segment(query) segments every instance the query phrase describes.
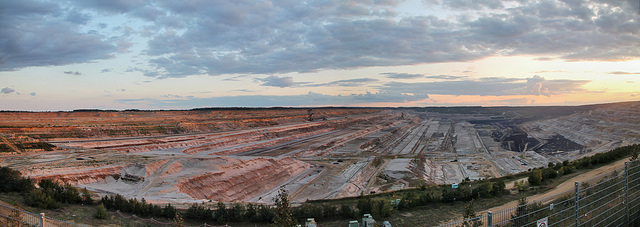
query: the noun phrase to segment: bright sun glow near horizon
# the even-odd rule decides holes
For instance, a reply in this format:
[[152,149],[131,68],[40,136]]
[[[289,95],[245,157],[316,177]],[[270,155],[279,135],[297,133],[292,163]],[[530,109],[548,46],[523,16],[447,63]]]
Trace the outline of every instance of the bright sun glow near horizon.
[[18,1],[0,0],[0,110],[25,110],[46,111],[84,109],[186,109],[206,107],[335,106],[492,106],[579,105],[640,100],[640,8],[638,1],[614,1],[597,0],[577,1],[547,0],[490,1],[440,0],[336,1],[230,1],[226,2],[194,1],[44,1],[32,0]]

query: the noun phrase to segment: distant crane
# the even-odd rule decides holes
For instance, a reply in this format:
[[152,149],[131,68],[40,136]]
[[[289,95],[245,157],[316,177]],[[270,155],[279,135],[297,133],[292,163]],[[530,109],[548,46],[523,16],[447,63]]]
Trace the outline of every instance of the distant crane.
[[320,115],[313,116],[315,115],[313,111],[313,109],[308,109],[308,117],[306,118],[308,121],[321,120],[319,119],[323,120],[327,120],[328,119],[324,116]]

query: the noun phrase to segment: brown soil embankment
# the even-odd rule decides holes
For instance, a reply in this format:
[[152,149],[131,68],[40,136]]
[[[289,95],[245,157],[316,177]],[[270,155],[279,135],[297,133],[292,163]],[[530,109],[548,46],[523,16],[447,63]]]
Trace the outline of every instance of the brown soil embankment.
[[280,159],[256,158],[248,160],[237,160],[225,165],[219,166],[219,171],[203,174],[180,181],[179,186],[180,191],[196,199],[208,199],[216,201],[231,202],[242,201],[255,196],[266,192],[310,167],[307,163],[286,157]]

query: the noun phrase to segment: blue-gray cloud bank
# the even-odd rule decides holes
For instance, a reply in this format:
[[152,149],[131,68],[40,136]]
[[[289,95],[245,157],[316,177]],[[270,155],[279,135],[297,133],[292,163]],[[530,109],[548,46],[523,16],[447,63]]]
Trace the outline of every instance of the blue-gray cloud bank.
[[[201,1],[197,0],[175,1],[104,1],[74,0],[70,1],[0,0],[0,72],[35,66],[63,65],[96,61],[116,57],[129,49],[132,44],[127,37],[133,33],[144,38],[145,49],[138,53],[145,57],[144,66],[135,68],[146,75],[159,78],[182,77],[198,74],[273,74],[316,71],[326,69],[347,69],[377,66],[394,66],[426,63],[467,61],[492,56],[535,55],[545,59],[557,58],[571,61],[582,60],[626,60],[640,57],[640,18],[638,0],[595,0],[573,1],[566,0],[468,1],[423,1],[424,11],[444,9],[456,16],[442,18],[432,15],[414,15],[400,13],[397,8],[403,1],[398,0],[345,2],[341,0],[296,1]],[[119,16],[150,25],[135,31],[122,29],[118,35],[101,30],[107,27],[100,21],[100,15]],[[288,87],[288,81],[265,81],[265,86]],[[395,75],[395,78],[408,78],[412,75]]]

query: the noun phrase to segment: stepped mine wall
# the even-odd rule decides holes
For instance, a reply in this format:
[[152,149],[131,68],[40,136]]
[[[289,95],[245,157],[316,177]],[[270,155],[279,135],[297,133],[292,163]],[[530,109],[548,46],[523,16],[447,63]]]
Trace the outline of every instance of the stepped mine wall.
[[30,172],[32,171],[22,171],[23,176],[27,176],[34,182],[38,182],[43,179],[50,179],[59,182],[69,183],[70,185],[87,184],[103,181],[106,177],[113,176],[120,176],[120,170],[127,167],[133,165],[131,164],[123,165],[111,166],[99,168],[86,168],[78,170],[77,168],[63,168],[66,170],[74,169],[76,171],[68,172],[60,171],[57,169],[52,169],[50,172],[46,171],[37,172],[39,171]]
[[232,202],[243,201],[260,194],[265,193],[271,189],[283,183],[291,177],[301,173],[306,169],[310,167],[310,164],[287,157],[279,159],[272,159],[259,157],[248,160],[239,160],[225,165],[219,166],[220,170],[216,172],[202,174],[191,178],[180,180],[178,187],[180,191],[196,199],[207,199],[225,202]]

